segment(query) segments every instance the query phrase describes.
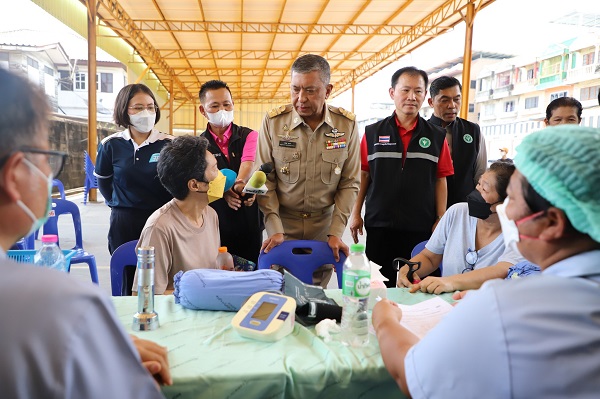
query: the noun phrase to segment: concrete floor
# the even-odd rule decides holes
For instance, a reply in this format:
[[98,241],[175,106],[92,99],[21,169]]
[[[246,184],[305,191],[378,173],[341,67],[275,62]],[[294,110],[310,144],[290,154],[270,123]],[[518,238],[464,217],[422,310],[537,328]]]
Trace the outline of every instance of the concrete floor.
[[[83,204],[83,193],[77,193],[79,194],[67,195],[67,199],[77,204],[80,210],[82,221],[83,247],[88,252],[95,256],[98,270],[99,281],[100,285],[107,293],[111,294],[110,275],[110,255],[108,251],[107,236],[109,225],[110,208],[104,202],[102,197],[98,192],[98,201],[85,204]],[[69,216],[65,215],[60,217],[58,223],[61,247],[63,249],[67,249],[75,246],[75,237],[73,228]],[[75,278],[87,281],[91,281],[87,264],[76,264],[71,267],[71,275]],[[353,242],[348,228],[342,237],[344,241],[348,246]],[[337,288],[337,279],[335,275],[330,280],[329,288]],[[365,236],[359,237],[361,243],[365,244]],[[36,248],[41,245],[40,241],[36,241]]]

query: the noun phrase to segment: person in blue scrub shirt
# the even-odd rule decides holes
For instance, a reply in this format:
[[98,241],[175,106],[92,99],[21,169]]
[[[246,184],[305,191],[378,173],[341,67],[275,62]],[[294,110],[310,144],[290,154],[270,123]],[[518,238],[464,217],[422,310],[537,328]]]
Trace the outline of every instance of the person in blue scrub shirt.
[[375,306],[372,319],[386,367],[404,393],[414,398],[496,397],[531,398],[565,397],[572,398],[597,398],[600,390],[600,238],[600,134],[597,129],[572,125],[563,125],[545,129],[527,136],[519,146],[514,160],[517,170],[511,177],[507,198],[502,206],[497,207],[506,245],[516,245],[523,257],[540,266],[541,274],[519,279],[487,281],[479,290],[469,292],[449,314],[420,341],[400,324],[402,313],[396,304],[384,299]]
[[142,84],[130,84],[121,89],[117,96],[113,115],[115,123],[126,129],[104,138],[99,145],[94,175],[98,178],[98,187],[106,202],[111,209],[108,243],[109,252],[112,254],[117,247],[126,242],[138,239],[149,215],[173,198],[160,182],[157,173],[157,164],[160,152],[164,145],[170,141],[173,137],[154,129],[155,124],[160,120],[161,114],[154,95],[148,87]]

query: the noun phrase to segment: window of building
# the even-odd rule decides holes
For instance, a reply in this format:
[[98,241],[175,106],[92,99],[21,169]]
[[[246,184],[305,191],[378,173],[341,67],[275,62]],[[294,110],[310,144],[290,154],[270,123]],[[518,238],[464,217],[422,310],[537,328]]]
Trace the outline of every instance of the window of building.
[[593,51],[586,54],[583,54],[582,63],[583,66],[590,65],[594,63],[595,54]]
[[0,52],[0,61],[9,61],[9,54],[6,52]]
[[86,85],[87,77],[85,73],[75,73],[75,89],[78,90],[86,90]]
[[44,66],[44,71],[47,75],[54,76],[54,70],[51,68],[47,66]]
[[39,65],[38,61],[30,57],[27,57],[27,62],[28,66],[30,66],[35,69],[39,69]]
[[477,85],[477,81],[475,80],[471,80],[470,83],[470,88],[472,89],[476,89]]
[[563,92],[552,93],[550,96],[550,101],[552,101],[558,98],[565,97],[567,96],[567,91],[561,91]]
[[73,91],[73,82],[71,78],[69,71],[59,71],[60,77],[60,90],[63,91]]
[[472,113],[473,112],[475,111],[475,104],[473,103],[469,103],[468,112]]
[[510,75],[508,74],[499,74],[498,77],[498,87],[502,87],[507,86],[510,84]]
[[513,112],[514,110],[514,101],[508,101],[504,103],[504,112]]
[[100,76],[100,82],[101,92],[110,93],[114,92],[113,91],[113,74],[111,73],[101,73]]
[[530,97],[525,99],[525,109],[530,109],[537,108],[538,106],[538,101],[539,97],[535,96],[537,97]]
[[529,80],[534,79],[535,73],[535,71],[532,67],[531,69],[527,69],[527,79]]
[[582,88],[580,92],[580,99],[581,101],[592,100],[597,99],[600,91],[600,85],[595,85],[597,86],[586,87],[588,88]]

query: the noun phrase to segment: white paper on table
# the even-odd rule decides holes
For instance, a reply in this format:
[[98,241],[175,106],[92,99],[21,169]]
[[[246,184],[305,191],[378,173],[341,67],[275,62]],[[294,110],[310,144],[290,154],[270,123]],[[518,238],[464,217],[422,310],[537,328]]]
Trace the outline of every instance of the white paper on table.
[[402,317],[400,324],[416,335],[420,340],[434,327],[439,323],[443,317],[453,309],[453,306],[439,297],[435,297],[413,305],[406,305],[400,304],[398,305],[402,312]]

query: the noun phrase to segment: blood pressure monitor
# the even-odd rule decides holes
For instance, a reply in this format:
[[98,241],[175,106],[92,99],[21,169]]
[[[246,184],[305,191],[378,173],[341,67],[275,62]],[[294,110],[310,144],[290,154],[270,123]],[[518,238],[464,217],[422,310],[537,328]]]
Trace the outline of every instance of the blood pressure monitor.
[[284,337],[293,331],[295,318],[296,303],[295,299],[287,296],[265,292],[259,292],[252,295],[248,300],[236,314],[232,321],[233,328],[242,336],[258,340],[271,342],[276,341]]

